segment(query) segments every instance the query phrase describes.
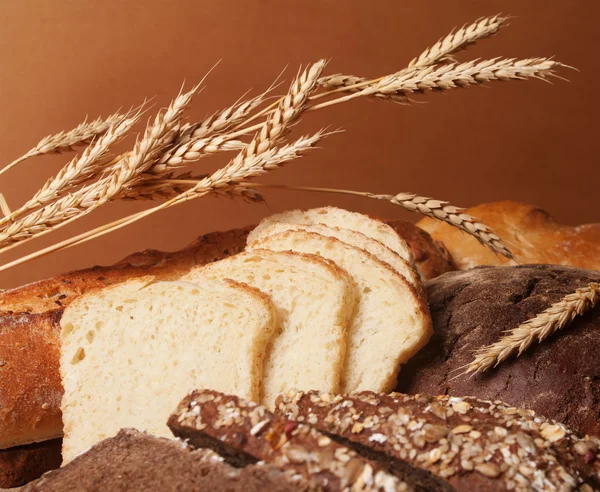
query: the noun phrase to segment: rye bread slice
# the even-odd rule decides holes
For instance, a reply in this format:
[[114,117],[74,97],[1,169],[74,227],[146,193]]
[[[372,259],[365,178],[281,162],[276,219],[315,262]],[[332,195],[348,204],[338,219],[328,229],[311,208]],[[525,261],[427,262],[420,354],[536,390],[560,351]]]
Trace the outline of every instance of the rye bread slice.
[[597,440],[593,438],[582,439],[560,424],[537,416],[531,411],[511,407],[501,402],[443,396],[407,395],[396,393],[390,395],[362,392],[346,396],[335,396],[313,392],[298,392],[281,397],[278,402],[277,411],[290,418],[307,423],[336,439],[340,439],[359,451],[363,449],[396,457],[423,468],[446,480],[458,490],[498,491],[509,490],[577,490],[597,490],[600,485],[600,457]]
[[379,465],[358,455],[353,451],[308,426],[271,413],[263,406],[232,396],[209,390],[194,391],[185,397],[167,423],[174,434],[190,443],[193,447],[208,447],[222,455],[238,467],[259,461],[287,468],[299,474],[312,485],[326,491],[404,491],[415,490],[412,486],[383,470]]

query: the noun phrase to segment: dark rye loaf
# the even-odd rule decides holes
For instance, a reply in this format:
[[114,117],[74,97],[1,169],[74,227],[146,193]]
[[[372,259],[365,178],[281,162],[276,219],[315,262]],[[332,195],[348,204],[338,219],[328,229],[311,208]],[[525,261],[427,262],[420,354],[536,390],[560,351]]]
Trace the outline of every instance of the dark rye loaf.
[[355,449],[358,453],[381,453],[407,461],[411,465],[422,467],[447,481],[458,490],[488,491],[571,490],[594,490],[600,487],[600,440],[593,438],[580,438],[560,424],[538,417],[532,411],[510,407],[498,401],[488,402],[466,397],[459,397],[394,394],[379,394],[366,391],[344,396],[312,392],[295,392],[282,396],[277,403],[277,411],[288,417],[310,425]]
[[402,479],[389,473],[377,463],[362,457],[347,447],[337,443],[310,426],[290,420],[281,415],[269,412],[264,406],[233,396],[209,390],[200,390],[192,392],[184,398],[173,415],[169,419],[168,424],[173,433],[195,447],[206,447],[212,449],[238,466],[243,466],[259,460],[272,465],[293,470],[318,489],[331,492],[346,491],[390,491],[406,492],[415,490],[408,472]]
[[46,473],[38,480],[27,485],[22,492],[59,492],[68,491],[89,492],[101,491],[122,492],[144,491],[148,492],[205,491],[258,492],[266,490],[277,492],[301,492],[312,490],[297,474],[266,465],[251,465],[244,468],[235,468],[225,463],[221,457],[209,450],[194,450],[181,441],[158,438],[130,429],[124,429],[116,436],[102,441],[60,469]]
[[578,288],[600,280],[600,272],[550,265],[524,265],[513,267],[479,267],[468,271],[447,273],[426,284],[435,333],[428,345],[404,366],[400,375],[397,390],[406,393],[448,394],[455,396],[469,395],[484,399],[498,399],[515,406],[532,409],[539,414],[563,423],[581,434],[600,435],[600,306],[578,318],[568,327],[539,344],[535,344],[519,357],[506,360],[496,368],[474,377],[458,376],[462,367],[472,361],[474,350],[497,341],[504,332],[533,317]]

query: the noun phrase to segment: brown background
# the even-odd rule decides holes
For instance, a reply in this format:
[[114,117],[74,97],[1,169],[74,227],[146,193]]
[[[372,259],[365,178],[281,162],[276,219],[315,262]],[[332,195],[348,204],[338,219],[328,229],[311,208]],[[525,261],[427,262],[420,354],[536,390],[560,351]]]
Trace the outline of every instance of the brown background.
[[[0,0],[0,156],[5,164],[23,153],[44,135],[75,126],[87,114],[94,117],[140,103],[145,96],[156,96],[157,108],[166,105],[186,80],[188,86],[200,79],[217,60],[223,59],[189,113],[195,119],[231,103],[249,89],[263,90],[287,64],[287,82],[299,66],[326,56],[330,61],[327,71],[375,77],[402,68],[409,60],[454,27],[501,11],[515,16],[509,29],[460,55],[460,59],[500,56],[551,56],[580,70],[560,72],[572,82],[555,81],[553,85],[538,81],[497,84],[420,98],[428,103],[406,108],[378,101],[357,101],[306,116],[297,133],[325,126],[347,130],[324,141],[323,148],[269,176],[265,181],[336,187],[382,192],[414,191],[465,206],[500,199],[515,199],[538,204],[566,223],[600,221],[597,196],[600,173],[596,152],[599,138],[596,121],[600,108],[597,95],[600,3],[592,0],[542,0],[417,2],[395,1],[315,1],[79,0],[12,1]],[[269,191],[269,207],[206,198],[171,209],[91,243],[56,254],[0,274],[0,287],[9,287],[74,268],[112,262],[133,251],[146,248],[171,249],[182,247],[203,232],[254,223],[271,211],[329,203],[383,216],[416,219],[397,207],[358,198]],[[0,179],[0,188],[13,208],[22,202],[70,157],[63,155],[29,160]],[[138,209],[144,204],[120,203],[108,207],[77,224],[2,256],[1,263],[78,232]],[[198,162],[199,173],[223,161],[222,157]]]

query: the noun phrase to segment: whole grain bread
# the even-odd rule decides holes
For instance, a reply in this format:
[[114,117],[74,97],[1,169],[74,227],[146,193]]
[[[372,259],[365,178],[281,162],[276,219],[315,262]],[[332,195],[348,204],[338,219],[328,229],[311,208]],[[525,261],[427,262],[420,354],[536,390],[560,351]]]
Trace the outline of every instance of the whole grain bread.
[[[60,404],[62,389],[59,372],[58,352],[59,320],[65,306],[82,293],[140,276],[151,275],[166,279],[176,277],[196,265],[202,265],[238,253],[244,249],[250,227],[206,234],[181,251],[170,253],[149,250],[131,255],[115,265],[106,267],[95,267],[63,274],[0,293],[0,449],[54,438],[62,435]],[[412,224],[396,221],[389,224],[407,238],[416,256],[416,267],[424,279],[441,273],[451,266],[444,261],[445,253],[426,233],[422,233]],[[428,251],[425,256],[419,251]]]
[[378,452],[404,460],[415,466],[424,468],[445,479],[458,490],[499,491],[559,490],[564,491],[577,490],[586,485],[594,489],[600,488],[600,440],[593,438],[582,439],[562,425],[536,416],[533,411],[514,408],[497,401],[484,401],[468,397],[459,397],[393,394],[389,395],[370,392],[361,392],[346,396],[323,394],[315,392],[289,394],[279,399],[276,409],[288,418],[309,424],[361,452]]
[[202,491],[258,492],[266,490],[277,492],[302,492],[311,490],[301,477],[293,472],[262,464],[255,464],[240,468],[231,467],[217,454],[205,449],[196,450],[179,440],[159,438],[131,429],[123,429],[117,436],[104,440],[60,469],[46,473],[38,480],[26,486],[22,492],[62,492],[67,491],[90,492],[101,491],[122,492],[145,491],[149,492]]
[[524,265],[513,267],[481,267],[466,271],[447,273],[427,283],[428,296],[434,327],[434,334],[428,345],[404,366],[397,390],[407,393],[447,394],[454,396],[470,395],[485,399],[498,399],[518,407],[529,408],[544,416],[561,422],[579,433],[600,436],[600,318],[599,307],[574,320],[572,324],[539,344],[534,344],[520,356],[507,359],[496,368],[475,376],[460,375],[461,368],[473,360],[473,351],[497,341],[506,331],[535,316],[566,295],[589,283],[600,281],[600,272],[591,271],[553,265]]
[[59,467],[61,463],[61,439],[52,440],[0,450],[0,489],[18,487],[39,477],[45,472]]
[[311,484],[325,491],[351,490],[356,491],[404,491],[413,490],[412,486],[385,471],[377,464],[361,457],[346,447],[339,444],[307,425],[301,424],[270,412],[263,406],[232,396],[208,390],[191,392],[180,404],[175,412],[169,419],[168,425],[176,436],[187,440],[193,447],[208,447],[241,466],[259,460],[272,465],[284,467],[295,471]]

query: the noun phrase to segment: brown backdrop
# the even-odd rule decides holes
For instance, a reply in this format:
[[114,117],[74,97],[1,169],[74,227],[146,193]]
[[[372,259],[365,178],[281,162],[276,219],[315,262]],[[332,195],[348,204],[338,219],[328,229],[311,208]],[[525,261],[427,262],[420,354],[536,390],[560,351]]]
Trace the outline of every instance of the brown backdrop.
[[[264,181],[340,187],[381,192],[413,191],[467,206],[490,200],[517,199],[543,206],[561,220],[570,223],[600,221],[597,197],[600,174],[596,152],[598,137],[596,119],[600,109],[595,86],[600,77],[598,60],[600,3],[593,1],[539,0],[424,2],[305,1],[91,0],[2,1],[0,40],[0,156],[5,164],[21,154],[44,135],[75,126],[86,114],[94,117],[140,103],[145,96],[156,96],[157,107],[166,105],[185,79],[189,85],[199,80],[217,60],[222,59],[189,115],[198,118],[232,102],[249,89],[263,90],[287,64],[287,81],[299,66],[323,57],[330,59],[328,73],[342,72],[374,77],[402,68],[410,59],[453,28],[481,16],[504,12],[516,16],[502,33],[460,55],[461,60],[477,57],[550,55],[580,70],[560,72],[572,82],[555,81],[553,85],[538,81],[497,84],[426,97],[427,104],[404,107],[378,101],[357,101],[306,116],[297,131],[309,131],[322,125],[347,130],[324,141],[323,148],[271,175]],[[329,203],[388,217],[415,218],[392,205],[356,198],[270,191],[267,207],[207,198],[179,206],[86,245],[64,251],[0,274],[0,287],[9,287],[74,268],[112,262],[131,252],[144,248],[177,249],[202,232],[251,224],[271,211]],[[70,157],[65,155],[31,159],[0,179],[0,188],[13,208],[27,198]],[[141,204],[121,203],[110,206],[79,223],[1,257],[2,262],[139,208]],[[198,163],[196,170],[211,169],[220,158]]]

